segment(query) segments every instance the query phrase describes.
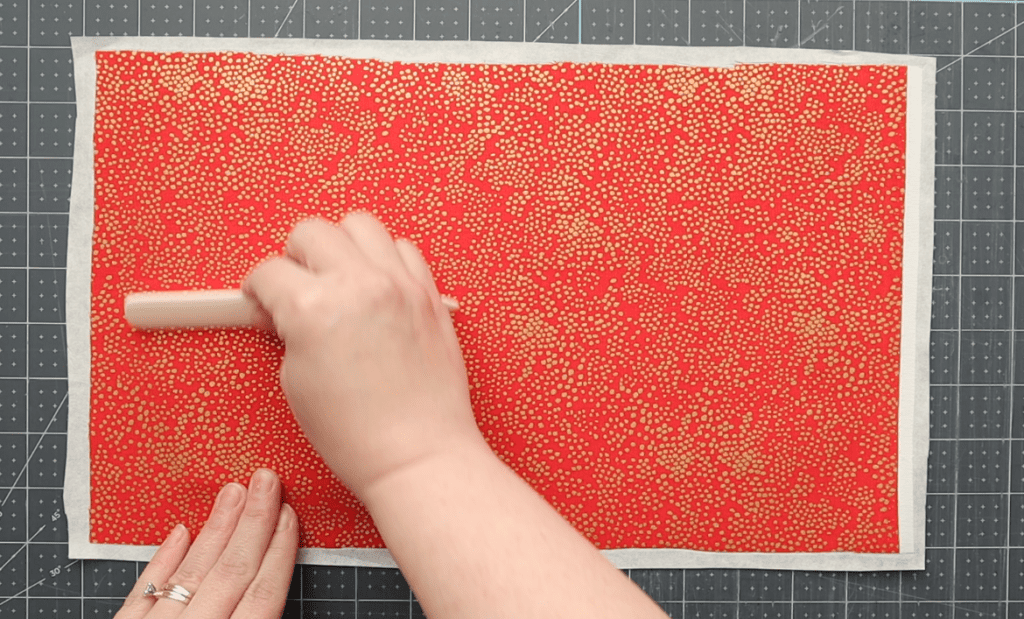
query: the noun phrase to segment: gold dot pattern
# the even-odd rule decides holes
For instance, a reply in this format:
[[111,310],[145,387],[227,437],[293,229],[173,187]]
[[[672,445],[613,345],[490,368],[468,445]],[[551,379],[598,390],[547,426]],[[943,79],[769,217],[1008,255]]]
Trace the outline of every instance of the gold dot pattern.
[[443,290],[460,299],[457,322],[479,426],[493,449],[581,532],[601,548],[631,547],[770,552],[816,551],[897,552],[897,438],[906,90],[905,68],[892,66],[757,65],[717,68],[588,64],[510,65],[420,64],[318,57],[220,53],[97,53],[92,331],[92,542],[154,545],[179,521],[197,531],[224,482],[245,480],[260,465],[278,470],[301,520],[304,547],[378,547],[383,544],[364,508],[335,478],[301,435],[277,383],[281,344],[252,330],[136,332],[126,324],[121,310],[126,293],[148,290],[236,287],[257,262],[280,251],[292,224],[313,214],[336,220],[354,209],[368,210],[423,249]]

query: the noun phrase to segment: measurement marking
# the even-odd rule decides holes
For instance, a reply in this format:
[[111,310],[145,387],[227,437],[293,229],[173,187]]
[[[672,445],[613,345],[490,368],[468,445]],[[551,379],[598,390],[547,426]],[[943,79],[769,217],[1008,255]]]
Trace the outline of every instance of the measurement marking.
[[734,39],[742,46],[744,43],[743,37],[736,33],[731,24],[730,24],[722,17],[720,13],[715,13],[719,23],[716,23],[716,28],[720,29],[730,34],[730,43]]
[[[558,22],[579,0],[574,0],[543,30],[537,36],[532,42],[538,42],[542,36]],[[527,19],[524,16],[524,25]]]
[[840,6],[823,20],[816,24],[814,21],[811,22],[812,32],[806,37],[800,41],[799,46],[802,46],[812,39],[819,33],[823,31],[827,27],[829,22],[838,14],[842,13],[843,7]]
[[995,37],[970,51],[958,57],[947,65],[936,71],[936,73],[940,73],[950,67],[961,61],[966,57],[976,52],[1006,35],[1012,33],[1024,23],[1022,22],[1001,33]]
[[[659,12],[662,14],[664,24],[672,24],[674,33],[678,34],[678,19],[674,19],[669,17],[664,7],[658,7]],[[687,35],[683,37],[684,44],[688,46],[690,45],[689,34],[689,29]],[[675,14],[678,14],[678,9],[675,9]],[[653,21],[651,25],[653,33]],[[637,44],[635,40],[634,38],[634,44]],[[688,24],[690,19],[688,16]]]
[[278,28],[274,35],[274,38],[277,38],[285,25],[288,21],[294,9],[300,0],[294,0],[289,10],[281,24]]
[[67,392],[56,408],[54,413],[39,439],[36,445],[28,456],[25,463],[12,484],[2,502],[0,502],[0,507],[5,506],[18,481],[27,469],[28,465],[49,429],[66,402],[68,398]]
[[[20,591],[0,601],[0,606],[21,595],[27,592],[33,588],[45,582],[48,577],[41,578],[42,579]],[[51,570],[51,577],[55,575],[61,573],[61,571],[66,570],[75,564],[80,562],[80,560],[72,560],[71,562],[63,566],[55,568],[56,574],[53,574],[53,570]],[[77,592],[71,590],[54,587],[55,590],[71,594],[75,594]]]
[[46,528],[46,525],[41,527],[14,552],[0,567],[1,572],[14,558],[18,556],[23,549],[27,548],[28,544],[31,543],[34,538]]
[[[51,257],[52,256],[56,256],[58,252],[56,250],[55,244],[52,232],[53,227],[49,225],[50,221],[48,217],[45,226],[47,239]],[[61,323],[67,322],[63,311],[63,307],[58,307],[58,315]],[[66,351],[67,347],[66,335],[63,336],[63,345]],[[66,333],[66,330],[61,332],[62,334]],[[41,253],[40,257],[43,257]]]
[[0,602],[0,606],[1,606],[23,594],[27,592],[31,589],[46,581],[46,578],[44,578],[39,581],[31,585],[11,596],[7,598]]

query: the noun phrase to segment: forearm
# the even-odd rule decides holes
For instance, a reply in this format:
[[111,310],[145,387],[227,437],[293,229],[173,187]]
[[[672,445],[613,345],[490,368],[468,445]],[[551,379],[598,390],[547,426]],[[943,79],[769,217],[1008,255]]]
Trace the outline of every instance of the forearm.
[[483,441],[416,464],[379,481],[362,497],[386,543],[431,619],[565,617],[664,617],[663,613],[640,589],[611,564],[532,489],[492,453]]

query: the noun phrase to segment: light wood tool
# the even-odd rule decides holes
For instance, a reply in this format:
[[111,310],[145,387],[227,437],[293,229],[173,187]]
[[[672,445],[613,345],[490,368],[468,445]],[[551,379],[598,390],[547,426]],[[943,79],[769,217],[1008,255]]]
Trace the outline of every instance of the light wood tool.
[[[126,296],[124,307],[125,317],[132,326],[142,329],[247,327],[254,325],[258,315],[258,306],[240,290],[207,290],[203,291],[165,291],[132,293]],[[455,299],[442,295],[442,302],[449,311],[456,311],[459,306]]]

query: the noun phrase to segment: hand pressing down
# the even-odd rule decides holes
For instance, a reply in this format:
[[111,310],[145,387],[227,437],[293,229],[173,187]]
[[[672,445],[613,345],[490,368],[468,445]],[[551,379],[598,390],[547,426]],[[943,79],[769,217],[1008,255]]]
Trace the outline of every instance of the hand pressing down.
[[[307,437],[333,471],[366,506],[376,526],[428,616],[435,619],[532,618],[589,619],[666,618],[663,612],[494,453],[480,433],[471,407],[466,372],[455,330],[423,257],[410,242],[393,239],[384,226],[368,214],[354,212],[335,225],[319,219],[298,223],[289,236],[285,255],[264,262],[254,270],[242,287],[261,307],[265,327],[274,329],[286,344],[280,378],[290,406]],[[270,471],[259,472],[247,491],[235,483],[224,488],[208,523],[190,549],[185,530],[178,528],[160,549],[118,617],[124,619],[187,617],[257,619],[279,616],[284,604],[297,548],[296,516],[289,506],[280,504],[280,483]],[[150,581],[157,587],[158,600],[142,594]]]
[[143,572],[115,619],[162,619],[199,617],[206,619],[267,619],[281,616],[293,571],[298,545],[298,521],[290,505],[282,504],[281,482],[273,471],[261,469],[254,473],[248,488],[236,483],[227,484],[219,493],[208,520],[195,541],[190,544],[188,531],[180,524],[174,528]]
[[377,482],[406,468],[467,444],[490,452],[480,434],[471,408],[464,362],[449,312],[443,305],[429,267],[418,249],[410,241],[393,239],[385,227],[370,214],[350,213],[337,226],[319,218],[299,222],[288,237],[285,255],[264,261],[249,276],[242,287],[266,313],[265,326],[272,326],[285,344],[280,380],[290,406],[305,434],[332,470],[359,498],[363,499]]

